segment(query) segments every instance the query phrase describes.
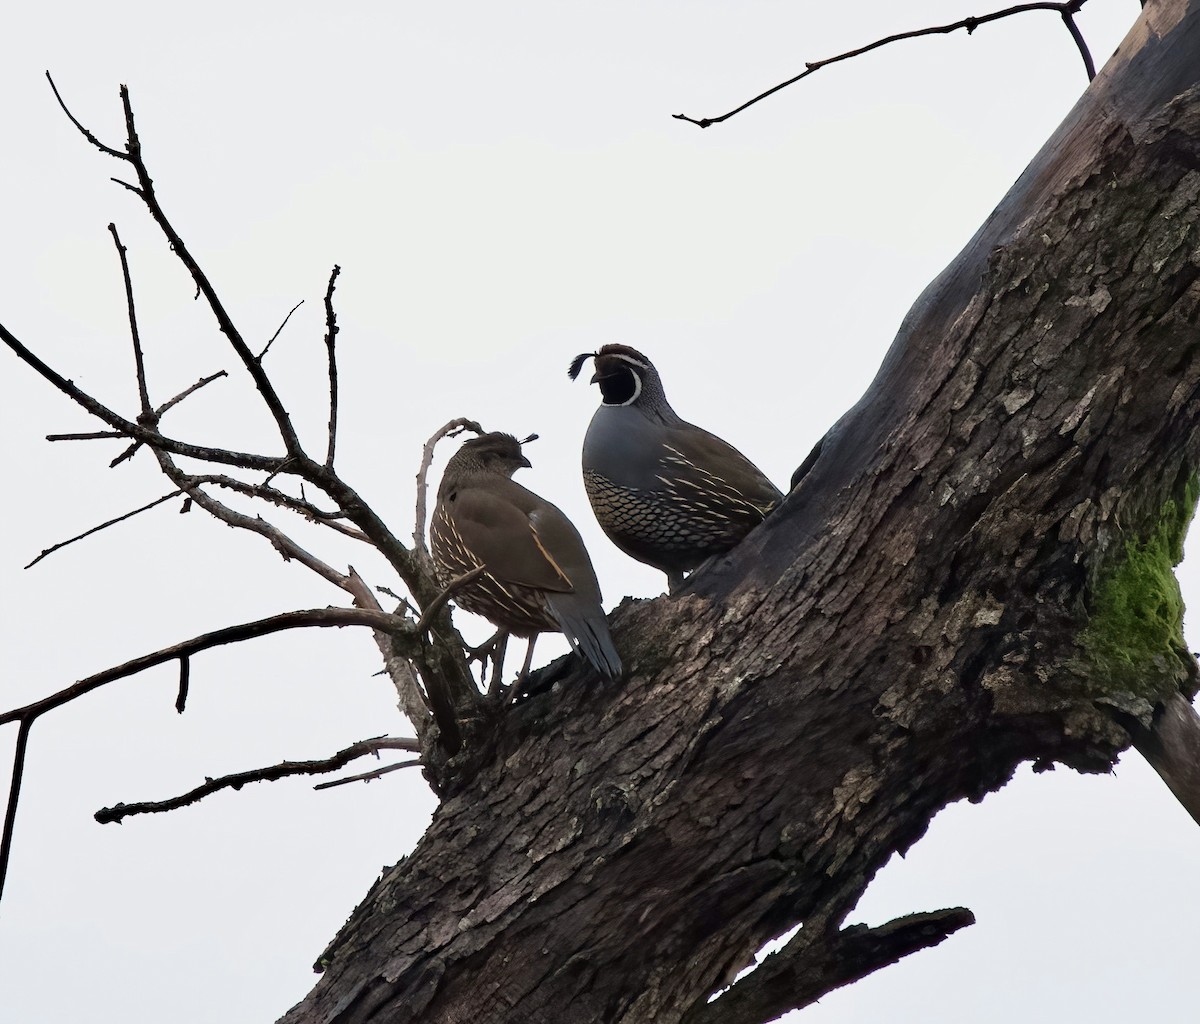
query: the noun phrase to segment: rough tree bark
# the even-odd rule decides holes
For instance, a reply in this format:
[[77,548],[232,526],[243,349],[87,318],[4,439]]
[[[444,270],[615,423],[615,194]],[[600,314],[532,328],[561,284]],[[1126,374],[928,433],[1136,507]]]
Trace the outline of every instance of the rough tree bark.
[[[869,392],[826,436],[782,509],[731,556],[697,576],[682,596],[624,604],[615,617],[616,636],[630,674],[623,684],[602,688],[574,675],[511,710],[493,761],[449,791],[418,848],[381,878],[322,957],[323,977],[286,1024],[481,1021],[739,1024],[768,1020],[970,923],[963,909],[915,915],[876,929],[840,927],[876,870],[920,837],[940,807],[1000,788],[1024,760],[1104,772],[1135,738],[1172,774],[1160,732],[1194,743],[1196,664],[1182,644],[1180,601],[1172,572],[1195,501],[1200,378],[1200,206],[1200,0],[1150,2],[1129,38],[973,241],[915,304]],[[767,940],[803,923],[786,948],[709,1004]],[[1173,728],[1147,734],[1156,714]]]

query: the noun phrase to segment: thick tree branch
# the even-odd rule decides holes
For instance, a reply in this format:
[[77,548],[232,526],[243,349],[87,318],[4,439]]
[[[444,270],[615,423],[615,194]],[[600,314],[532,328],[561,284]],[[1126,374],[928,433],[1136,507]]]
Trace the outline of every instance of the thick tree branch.
[[1021,4],[979,16],[968,17],[952,23],[893,34],[836,56],[813,62],[806,62],[804,71],[785,81],[778,84],[720,116],[699,119],[683,114],[671,115],[675,118],[706,128],[722,122],[827,66],[856,57],[899,41],[940,34],[948,34],[961,29],[971,34],[980,26],[1017,15],[1035,11],[1049,11],[1059,13],[1081,53],[1090,80],[1095,77],[1094,65],[1087,47],[1072,17],[1088,0],[1070,0],[1070,2],[1036,2]]
[[683,1017],[681,1024],[765,1024],[794,1009],[805,1007],[831,991],[854,982],[919,950],[933,947],[958,930],[976,922],[973,914],[963,907],[909,915],[874,928],[859,924],[830,932],[805,926],[778,952],[768,955],[761,964],[712,1002],[701,1002]]
[[1134,746],[1155,770],[1195,821],[1200,825],[1200,717],[1191,703],[1183,695],[1175,695],[1157,710],[1152,729],[1136,729],[1134,736]]
[[119,822],[132,815],[165,812],[193,804],[210,795],[225,789],[239,790],[248,783],[263,781],[274,781],[291,776],[320,774],[337,770],[355,759],[389,749],[418,752],[420,748],[419,740],[398,737],[377,737],[355,743],[326,758],[297,762],[285,761],[275,765],[214,778],[207,778],[205,783],[179,796],[159,801],[121,803],[98,810],[93,817],[101,824]]

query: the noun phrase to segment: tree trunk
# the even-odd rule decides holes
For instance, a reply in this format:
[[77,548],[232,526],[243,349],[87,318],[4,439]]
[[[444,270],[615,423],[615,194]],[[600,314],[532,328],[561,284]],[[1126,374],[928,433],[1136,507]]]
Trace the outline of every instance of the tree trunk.
[[[1158,713],[1188,742],[1197,666],[1182,644],[1181,603],[1172,572],[1196,498],[1200,281],[1200,0],[1151,2],[1124,45],[964,252],[918,299],[867,395],[827,434],[783,508],[731,555],[697,575],[681,596],[624,604],[613,620],[628,679],[603,687],[577,673],[510,710],[494,758],[446,798],[415,852],[384,874],[325,953],[321,981],[285,1022],[754,1022],[768,1020],[970,923],[963,909],[916,915],[876,929],[840,927],[876,870],[920,838],[939,808],[1001,787],[1024,760],[1103,772]],[[766,941],[803,922],[785,949],[709,1004]],[[769,428],[789,429],[785,409]]]

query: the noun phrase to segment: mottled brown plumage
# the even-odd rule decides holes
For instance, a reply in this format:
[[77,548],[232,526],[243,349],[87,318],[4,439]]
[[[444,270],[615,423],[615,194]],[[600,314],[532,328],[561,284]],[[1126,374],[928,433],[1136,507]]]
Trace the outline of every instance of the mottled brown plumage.
[[602,609],[600,589],[581,537],[560,509],[510,479],[516,469],[530,465],[515,437],[495,432],[465,442],[446,465],[430,527],[431,549],[441,580],[445,583],[483,565],[485,573],[460,588],[452,597],[462,608],[484,617],[504,631],[530,639],[529,662],[538,633],[561,630],[573,648],[606,678],[618,678],[622,668]]

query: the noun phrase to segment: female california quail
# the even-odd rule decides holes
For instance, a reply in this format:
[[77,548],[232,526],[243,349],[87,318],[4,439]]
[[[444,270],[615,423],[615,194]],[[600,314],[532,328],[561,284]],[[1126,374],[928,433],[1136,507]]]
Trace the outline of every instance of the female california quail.
[[482,565],[486,571],[452,595],[457,604],[488,619],[502,630],[530,640],[521,679],[527,673],[538,633],[561,630],[573,649],[609,680],[620,677],[621,662],[610,635],[596,576],[579,533],[559,508],[510,479],[517,469],[531,466],[515,437],[502,433],[491,433],[467,440],[449,460],[443,475],[430,527],[431,549],[440,578],[446,583]]
[[582,461],[585,487],[598,522],[610,539],[631,557],[665,571],[672,594],[682,583],[685,574],[709,557],[730,550],[784,498],[780,491],[742,454],[717,436],[680,418],[667,401],[659,374],[647,357],[629,346],[609,343],[596,352],[578,355],[569,366],[569,376],[575,380],[587,358],[594,358],[596,370],[590,381],[601,386],[602,403],[593,416],[584,440]]

